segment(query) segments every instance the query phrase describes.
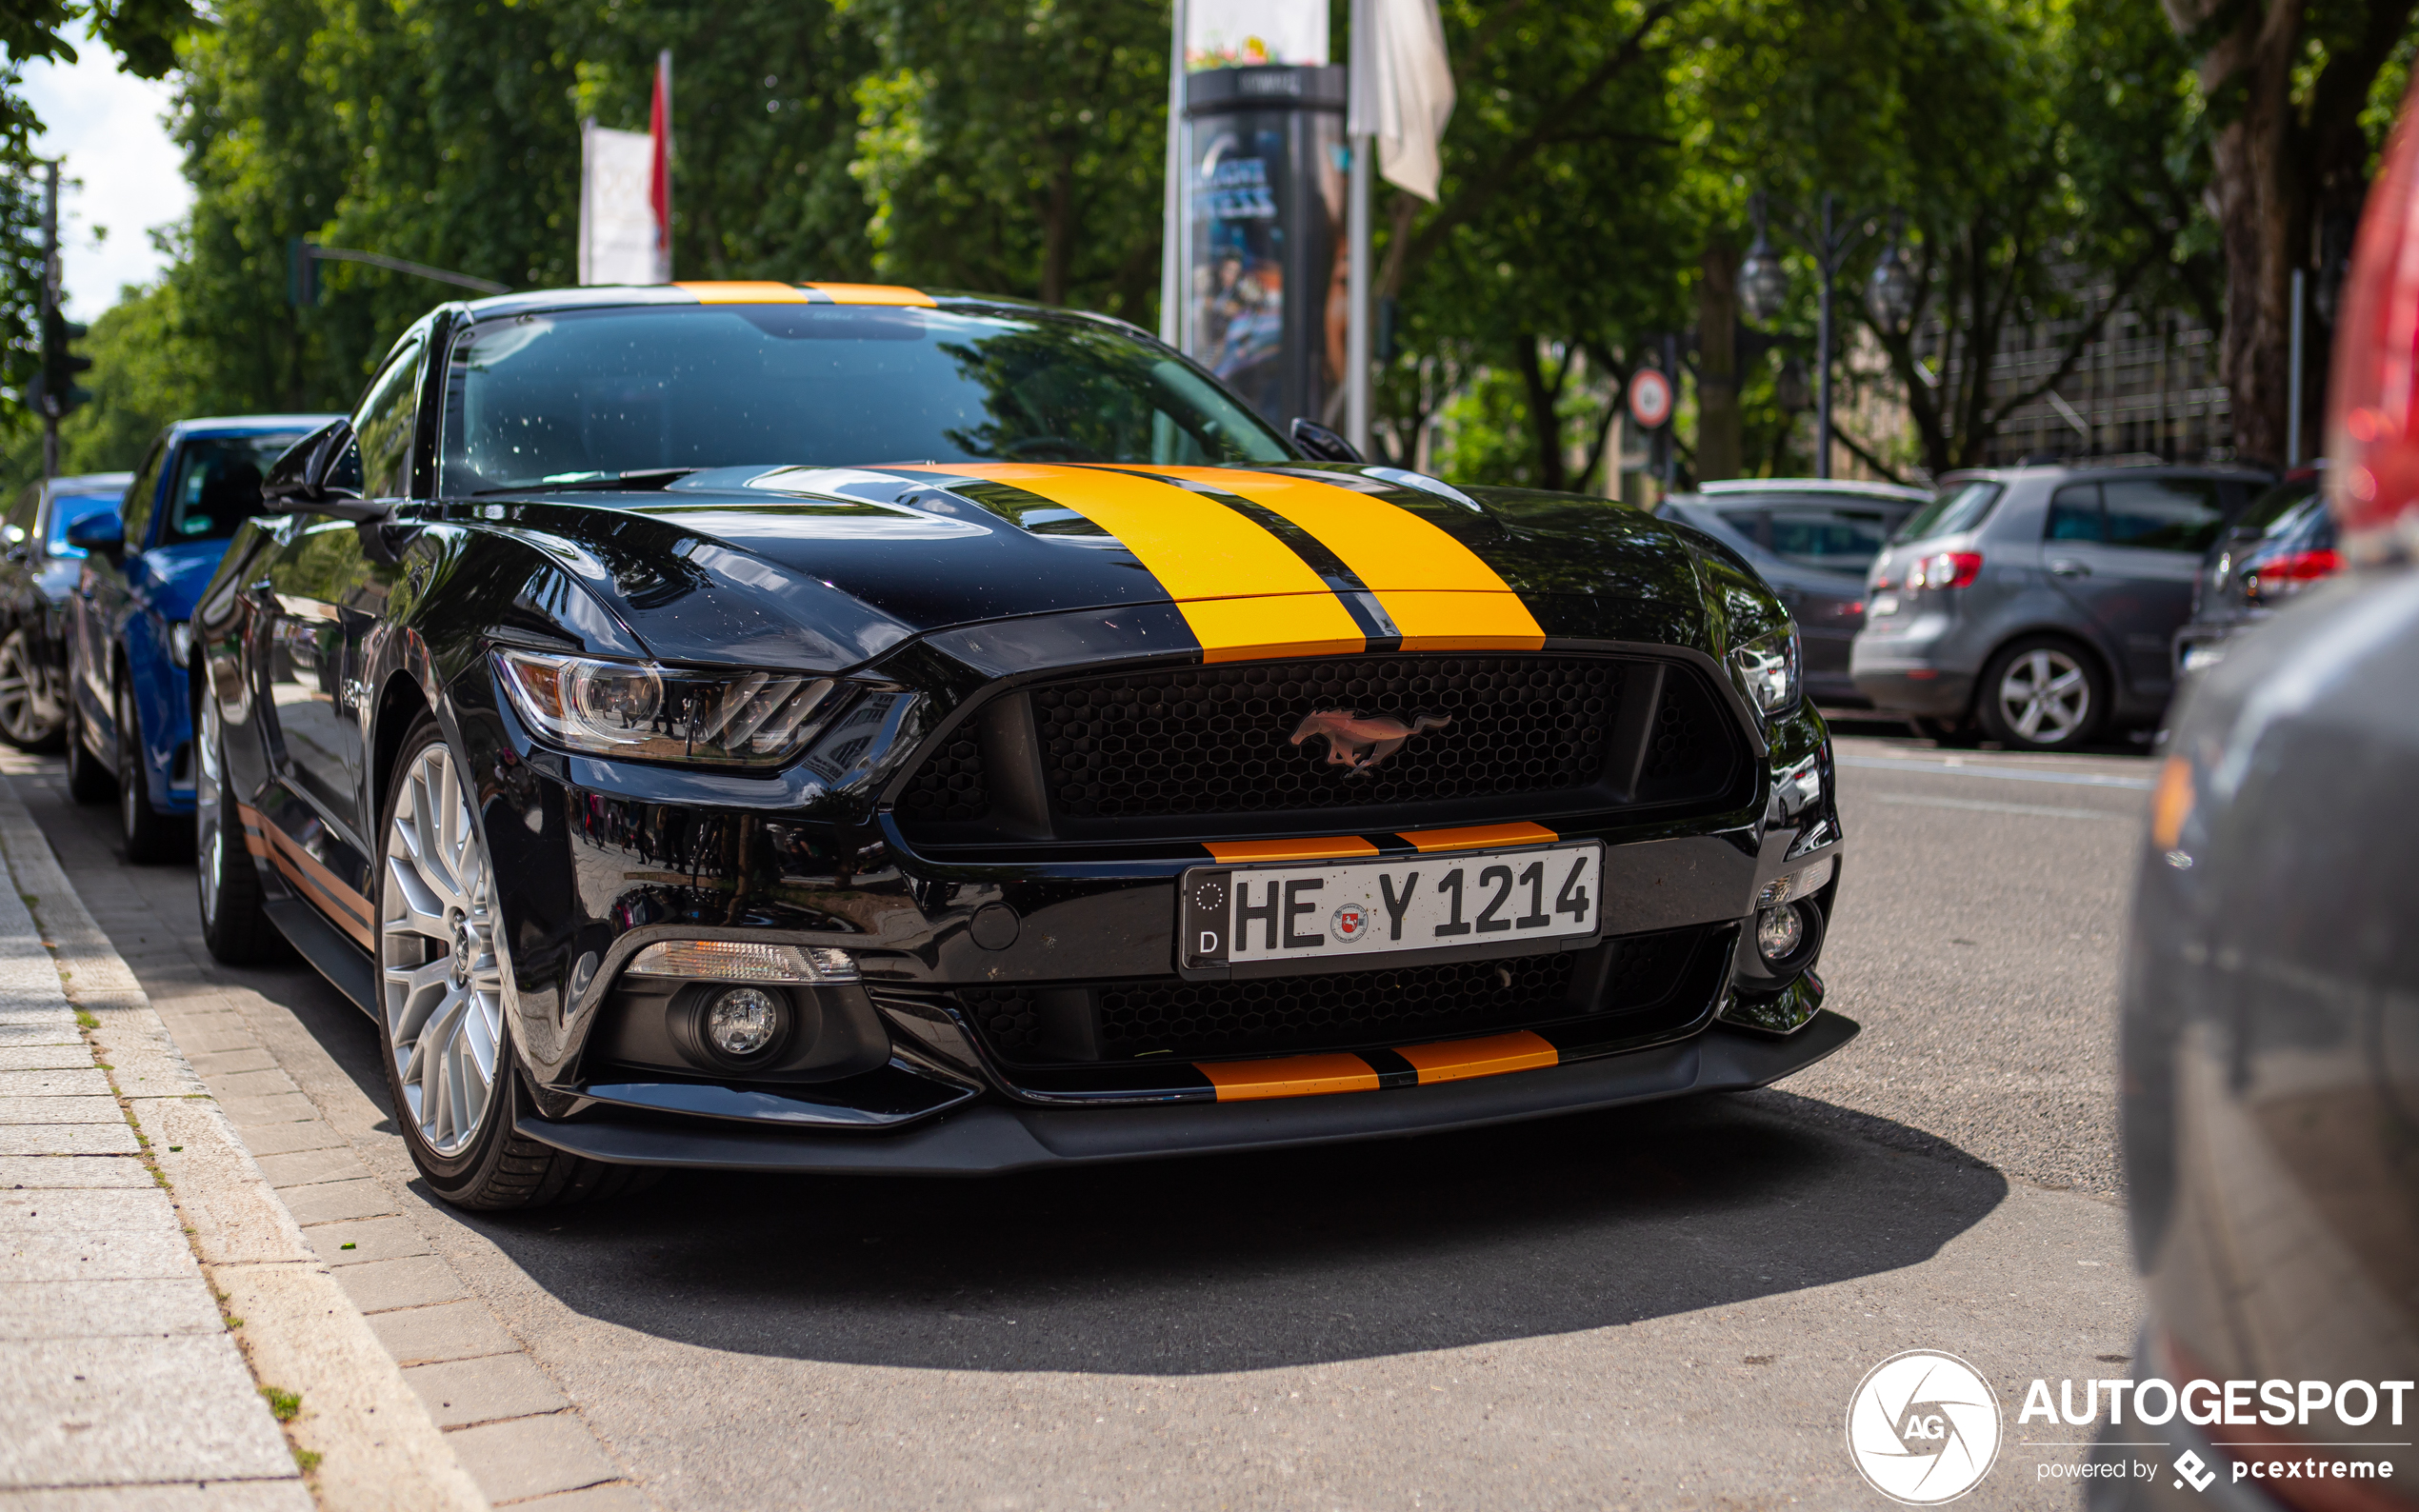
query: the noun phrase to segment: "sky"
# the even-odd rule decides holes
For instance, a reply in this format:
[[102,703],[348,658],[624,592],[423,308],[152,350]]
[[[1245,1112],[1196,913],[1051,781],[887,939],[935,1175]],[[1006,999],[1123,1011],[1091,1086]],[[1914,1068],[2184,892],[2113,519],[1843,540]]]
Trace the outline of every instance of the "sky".
[[150,282],[167,265],[147,232],[182,218],[191,202],[191,190],[180,173],[181,153],[169,137],[163,119],[170,102],[170,83],[139,80],[117,70],[114,55],[80,31],[71,35],[80,60],[70,67],[32,61],[24,69],[23,93],[48,129],[34,144],[37,154],[64,158],[61,229],[66,312],[87,323],[115,302],[122,285]]

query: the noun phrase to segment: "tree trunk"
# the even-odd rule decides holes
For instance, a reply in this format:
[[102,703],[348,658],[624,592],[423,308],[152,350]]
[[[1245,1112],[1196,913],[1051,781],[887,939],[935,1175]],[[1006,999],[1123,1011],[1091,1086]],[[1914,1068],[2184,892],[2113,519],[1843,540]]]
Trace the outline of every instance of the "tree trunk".
[[1742,429],[1737,375],[1735,283],[1738,254],[1727,237],[1718,235],[1709,240],[1703,254],[1699,302],[1697,383],[1698,421],[1694,469],[1699,482],[1734,478],[1742,471]]
[[1054,306],[1066,304],[1072,252],[1074,180],[1071,167],[1062,160],[1052,170],[1044,220],[1044,244],[1039,296],[1041,303]]
[[[2235,456],[2244,461],[2278,466],[2288,454],[2292,271],[2312,266],[2313,228],[2322,207],[2341,219],[2363,194],[2369,145],[2357,119],[2379,70],[2399,43],[2413,8],[2412,0],[2367,0],[2349,44],[2331,40],[2325,68],[2297,106],[2293,79],[2306,55],[2305,0],[2233,5],[2230,0],[2166,0],[2167,13],[2179,34],[2189,37],[2229,13],[2234,20],[2200,59],[2200,84],[2220,125],[2212,140],[2213,189],[2226,267],[2226,314],[2218,374],[2229,392]],[[2306,437],[2315,427],[2325,367],[2311,358],[2326,348],[2313,338],[2306,352]]]
[[[1567,487],[1564,445],[1558,408],[1560,382],[1550,386],[1546,382],[1538,351],[1539,340],[1534,334],[1524,333],[1514,337],[1514,350],[1529,401],[1537,473],[1534,487],[1560,492]],[[1563,371],[1568,374],[1568,357]]]

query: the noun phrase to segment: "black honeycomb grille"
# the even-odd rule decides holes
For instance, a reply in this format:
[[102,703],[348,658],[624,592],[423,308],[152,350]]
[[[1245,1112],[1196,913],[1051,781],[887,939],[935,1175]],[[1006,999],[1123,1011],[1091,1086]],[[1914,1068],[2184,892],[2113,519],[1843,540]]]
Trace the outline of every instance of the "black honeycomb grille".
[[[1572,657],[1402,656],[1183,668],[1046,686],[1031,695],[1050,804],[1056,812],[1079,819],[1126,819],[1293,811],[1427,803],[1478,797],[1549,793],[1594,785],[1605,771],[1611,717],[1628,667],[1618,661]],[[1324,736],[1289,743],[1304,714],[1336,708],[1409,722],[1424,714],[1450,722],[1423,731],[1371,770],[1357,773],[1329,762]]]
[[962,734],[927,758],[897,800],[897,807],[903,818],[936,823],[960,823],[984,818],[990,806],[980,746],[974,738]]

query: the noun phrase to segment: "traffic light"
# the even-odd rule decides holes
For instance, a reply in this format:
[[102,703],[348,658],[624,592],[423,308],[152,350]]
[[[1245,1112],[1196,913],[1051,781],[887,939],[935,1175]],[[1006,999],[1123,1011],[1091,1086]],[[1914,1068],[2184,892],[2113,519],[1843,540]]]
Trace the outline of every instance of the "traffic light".
[[92,358],[73,352],[72,344],[90,333],[87,325],[67,320],[54,307],[43,315],[41,368],[28,393],[36,409],[53,419],[62,418],[92,398],[90,391],[74,383],[76,375],[93,367]]

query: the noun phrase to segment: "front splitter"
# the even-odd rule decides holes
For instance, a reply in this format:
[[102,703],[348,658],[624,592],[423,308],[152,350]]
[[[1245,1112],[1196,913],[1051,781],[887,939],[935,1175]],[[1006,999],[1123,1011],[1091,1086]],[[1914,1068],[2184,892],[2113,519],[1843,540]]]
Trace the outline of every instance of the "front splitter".
[[518,1133],[565,1151],[610,1164],[805,1173],[911,1176],[974,1176],[1042,1167],[1263,1150],[1445,1132],[1708,1092],[1740,1090],[1769,1084],[1823,1059],[1857,1036],[1859,1025],[1828,1009],[1786,1040],[1717,1025],[1686,1042],[1582,1063],[1433,1085],[1249,1103],[1065,1110],[987,1104],[944,1114],[897,1133],[863,1135],[803,1133],[618,1120],[600,1111],[564,1122],[525,1115],[516,1124]]

